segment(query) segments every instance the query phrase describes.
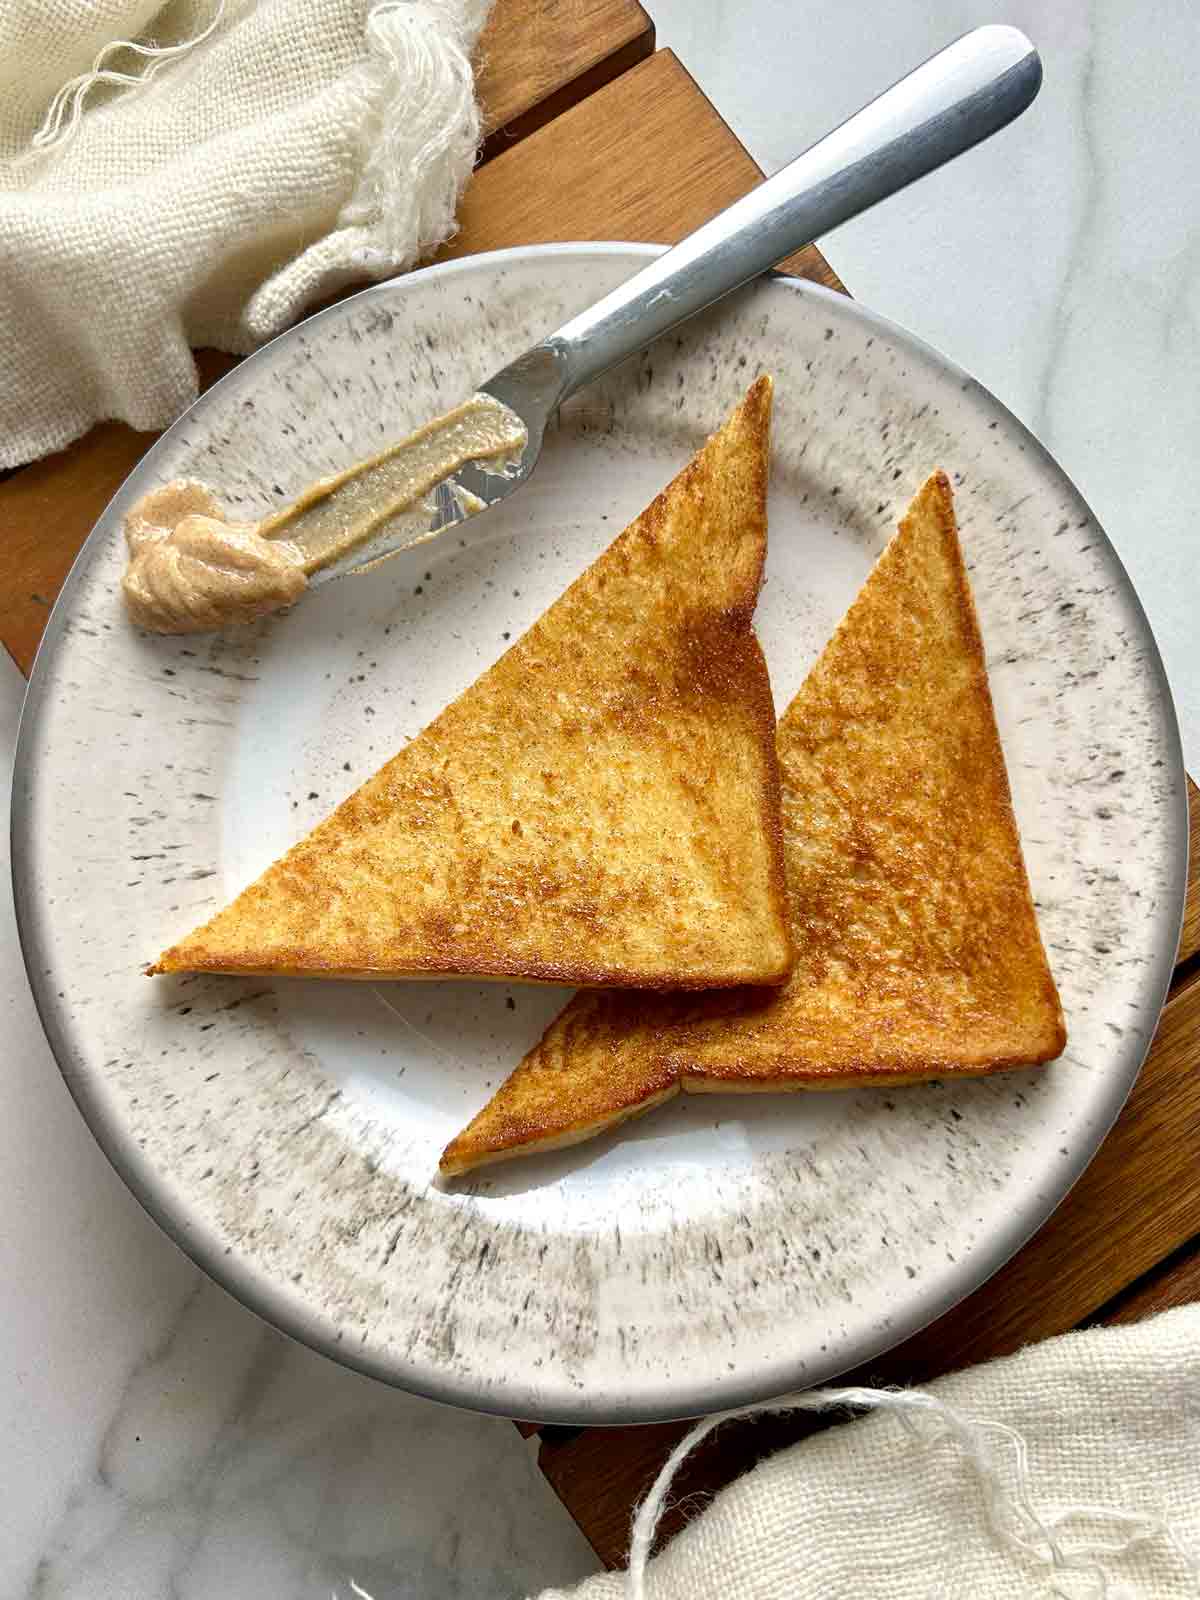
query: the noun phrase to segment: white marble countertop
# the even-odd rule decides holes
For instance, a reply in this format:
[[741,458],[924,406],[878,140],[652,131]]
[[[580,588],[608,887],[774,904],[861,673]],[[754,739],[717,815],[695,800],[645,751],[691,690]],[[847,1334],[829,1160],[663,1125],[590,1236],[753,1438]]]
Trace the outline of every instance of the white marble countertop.
[[[0,1127],[0,1421],[4,1492],[0,1500],[0,1595],[42,1600],[211,1600],[250,1593],[278,1600],[520,1595],[591,1570],[595,1562],[510,1424],[452,1412],[377,1386],[283,1340],[205,1280],[143,1214],[99,1154],[64,1089],[32,1011],[6,889],[0,909],[0,994],[6,1019],[8,1102]],[[1033,110],[1004,136],[828,240],[828,256],[855,295],[929,339],[981,379],[1046,440],[1098,514],[1134,577],[1168,665],[1191,769],[1200,772],[1200,662],[1192,641],[1200,598],[1200,383],[1200,213],[1195,184],[1200,128],[1192,85],[1200,66],[1200,10],[1190,5],[1018,1],[1002,17],[1029,30],[1044,52],[1047,82]],[[997,14],[981,0],[868,0],[840,9],[808,0],[744,0],[740,6],[651,0],[661,43],[672,45],[761,163],[773,170],[938,45]],[[10,762],[20,678],[6,661],[0,664],[0,749]]]

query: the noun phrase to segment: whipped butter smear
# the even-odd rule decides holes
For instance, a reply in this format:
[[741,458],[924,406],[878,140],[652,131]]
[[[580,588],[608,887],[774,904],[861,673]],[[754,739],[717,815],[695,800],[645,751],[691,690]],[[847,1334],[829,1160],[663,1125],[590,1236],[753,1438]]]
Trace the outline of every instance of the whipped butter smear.
[[[229,522],[210,488],[195,480],[177,480],[146,494],[128,513],[124,524],[130,559],[121,584],[130,620],[148,631],[169,634],[202,632],[251,621],[296,602],[306,592],[309,576],[384,532],[408,532],[413,543],[427,536],[432,508],[427,499],[438,484],[471,461],[500,473],[518,461],[529,436],[517,414],[489,395],[480,393],[385,451],[338,474],[317,480],[288,506],[257,523]],[[453,485],[450,490],[467,513],[482,509],[482,501]]]

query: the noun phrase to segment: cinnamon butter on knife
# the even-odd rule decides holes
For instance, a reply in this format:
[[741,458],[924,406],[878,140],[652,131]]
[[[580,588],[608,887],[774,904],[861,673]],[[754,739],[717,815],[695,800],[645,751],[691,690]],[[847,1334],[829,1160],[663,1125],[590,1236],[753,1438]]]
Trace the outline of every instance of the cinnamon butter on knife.
[[[391,525],[411,523],[411,544],[428,536],[431,507],[425,502],[436,486],[471,461],[501,472],[519,458],[529,435],[517,414],[489,395],[478,394],[380,454],[338,474],[318,479],[288,506],[259,522],[229,522],[209,487],[195,480],[177,480],[151,491],[135,504],[124,521],[130,559],[121,585],[131,622],[149,631],[166,634],[203,632],[254,620],[296,602],[306,592],[309,577]],[[458,489],[468,513],[478,508]]]

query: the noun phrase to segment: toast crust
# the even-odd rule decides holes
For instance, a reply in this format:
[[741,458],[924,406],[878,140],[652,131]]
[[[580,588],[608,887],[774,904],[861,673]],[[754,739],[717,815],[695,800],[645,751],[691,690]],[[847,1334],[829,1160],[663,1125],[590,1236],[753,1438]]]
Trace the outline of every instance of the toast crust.
[[505,655],[425,730],[215,918],[161,955],[150,973],[194,972],[363,979],[488,978],[573,985],[695,989],[783,981],[791,965],[773,708],[765,661],[751,627],[764,566],[771,382],[760,377],[724,426],[681,473]]
[[979,626],[957,536],[949,481],[941,471],[929,478],[777,730],[795,967],[784,986],[688,999],[609,995],[575,998],[446,1154],[460,1172],[513,1139],[528,1151],[553,1135],[601,1125],[608,1096],[626,1107],[659,1095],[670,1081],[689,1093],[743,1093],[856,1088],[998,1072],[1055,1058],[1067,1042],[1062,1012],[1038,929],[992,705]]
[[444,1177],[455,1177],[481,1166],[490,1165],[531,1154],[543,1154],[570,1147],[611,1131],[628,1121],[647,1114],[680,1094],[680,1084],[669,1084],[663,1089],[648,1093],[634,1104],[554,1132],[544,1132],[533,1126],[512,1129],[508,1141],[479,1152],[464,1147],[461,1157],[453,1153],[456,1146],[450,1145],[440,1163],[439,1170]]

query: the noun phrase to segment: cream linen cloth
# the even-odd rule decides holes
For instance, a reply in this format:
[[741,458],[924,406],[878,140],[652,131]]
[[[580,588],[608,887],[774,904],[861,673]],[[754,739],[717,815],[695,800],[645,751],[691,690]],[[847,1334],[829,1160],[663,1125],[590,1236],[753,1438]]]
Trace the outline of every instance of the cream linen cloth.
[[[1025,1440],[1028,1504],[1047,1525],[1065,1507],[1107,1506],[1135,1519],[1126,1525],[1076,1512],[1055,1530],[1064,1552],[1133,1541],[1126,1551],[1059,1568],[1011,1549],[1002,1531],[1030,1527],[1017,1510],[1014,1440],[988,1427],[983,1434],[1000,1469],[989,1504],[988,1482],[961,1446],[945,1436],[935,1417],[918,1416],[910,1429],[896,1415],[875,1415],[832,1429],[776,1455],[721,1492],[647,1569],[646,1600],[1031,1600],[1044,1596],[1169,1599],[1200,1594],[1200,1305],[1192,1305],[1132,1327],[1074,1333],[935,1383],[928,1392],[978,1423],[1003,1423]],[[620,1600],[628,1591],[624,1573],[591,1578],[571,1592],[571,1600]],[[565,1600],[565,1591],[553,1591],[541,1600]]]
[[[480,130],[469,57],[490,5],[483,0],[210,0],[0,0],[0,467],[16,465],[62,447],[99,419],[119,418],[142,430],[167,426],[198,393],[190,345],[246,352],[280,331],[316,301],[337,290],[409,267],[452,233],[455,206],[473,161]],[[44,154],[32,142],[60,86],[89,71],[106,43],[133,40],[165,47],[211,33],[176,58],[151,62],[126,48],[102,60],[102,69],[153,76],[134,88],[93,81],[71,136]]]

